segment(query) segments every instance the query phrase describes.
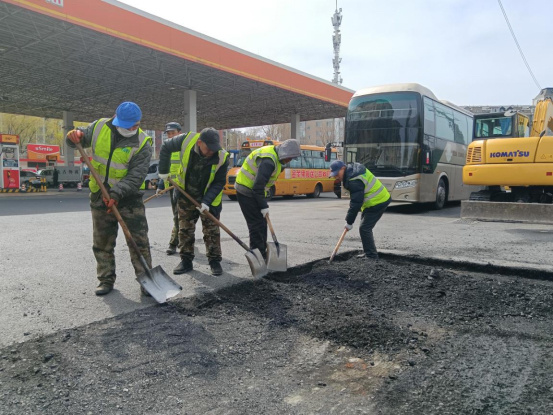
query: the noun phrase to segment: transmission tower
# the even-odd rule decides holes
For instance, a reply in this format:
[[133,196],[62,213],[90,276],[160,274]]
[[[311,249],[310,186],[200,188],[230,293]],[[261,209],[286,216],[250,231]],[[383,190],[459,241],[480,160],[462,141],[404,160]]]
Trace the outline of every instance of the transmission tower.
[[333,62],[334,72],[334,77],[332,82],[338,84],[342,84],[342,79],[340,75],[340,65],[341,59],[339,56],[341,40],[340,27],[342,19],[342,8],[338,9],[336,0],[336,8],[335,12],[331,18],[331,21],[334,28],[333,40],[334,54]]

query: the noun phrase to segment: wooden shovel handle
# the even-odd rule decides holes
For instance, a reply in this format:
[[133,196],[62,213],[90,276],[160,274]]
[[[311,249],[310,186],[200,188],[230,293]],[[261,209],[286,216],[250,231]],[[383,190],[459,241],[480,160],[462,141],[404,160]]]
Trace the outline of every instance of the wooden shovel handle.
[[344,230],[331,256],[329,260],[329,262],[332,262],[339,248],[342,243],[345,236],[348,231],[347,227],[346,229],[345,227]]
[[269,214],[268,213],[265,217],[266,220],[269,227],[270,232],[275,243],[275,244],[279,245],[278,244],[277,238],[275,233],[271,222],[269,216]]
[[[105,199],[110,200],[110,196],[108,192],[103,183],[101,178],[94,167],[90,161],[88,156],[80,143],[75,143],[76,148],[78,149],[81,155],[83,160],[87,165],[101,190],[102,194]],[[130,232],[118,210],[115,205],[110,208],[117,219],[125,235],[128,244],[130,244],[141,259],[142,264],[143,257],[141,252],[138,246],[132,237]],[[141,265],[145,266],[145,262]]]
[[144,200],[144,203],[146,203],[152,199],[160,196],[168,191],[169,191],[175,187],[173,186],[171,186],[163,190],[158,193],[156,193],[153,195]]
[[[251,251],[251,249],[233,233],[222,223],[214,216],[208,211],[204,211],[205,215],[214,222],[226,232],[247,251]],[[201,208],[201,204],[194,199],[183,189],[176,183],[170,178],[168,178],[168,181],[189,200],[193,203],[196,207]]]

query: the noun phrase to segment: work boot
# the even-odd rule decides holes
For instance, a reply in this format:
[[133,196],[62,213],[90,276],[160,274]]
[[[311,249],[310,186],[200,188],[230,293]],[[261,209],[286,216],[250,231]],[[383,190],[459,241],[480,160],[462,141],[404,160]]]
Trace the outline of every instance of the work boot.
[[170,244],[167,250],[166,249],[166,254],[169,255],[174,255],[176,252],[176,246]]
[[101,282],[98,286],[95,291],[95,294],[98,296],[102,296],[107,294],[113,290],[113,283]]
[[212,275],[217,276],[221,275],[223,272],[220,262],[221,261],[214,260],[210,260],[209,263],[211,270]]
[[140,286],[141,290],[141,294],[147,297],[151,297],[151,295],[142,285]]
[[173,271],[174,274],[177,275],[185,273],[193,270],[193,266],[192,261],[191,259],[182,259],[180,263]]
[[356,258],[362,259],[367,257],[366,256],[365,253],[361,253],[363,254],[356,255]]

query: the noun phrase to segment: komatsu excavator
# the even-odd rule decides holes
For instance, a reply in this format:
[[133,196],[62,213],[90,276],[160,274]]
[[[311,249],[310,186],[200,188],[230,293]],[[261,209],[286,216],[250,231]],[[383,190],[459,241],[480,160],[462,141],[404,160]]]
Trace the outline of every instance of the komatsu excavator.
[[[553,88],[545,88],[540,92],[541,98],[535,108],[529,136],[522,136],[522,129],[516,134],[520,136],[512,138],[512,129],[508,131],[506,122],[491,123],[481,122],[480,137],[479,133],[478,116],[475,120],[476,124],[474,141],[468,146],[466,164],[463,169],[463,183],[469,185],[486,186],[485,190],[474,192],[470,195],[470,200],[500,202],[553,203]],[[513,129],[517,127],[512,125]]]

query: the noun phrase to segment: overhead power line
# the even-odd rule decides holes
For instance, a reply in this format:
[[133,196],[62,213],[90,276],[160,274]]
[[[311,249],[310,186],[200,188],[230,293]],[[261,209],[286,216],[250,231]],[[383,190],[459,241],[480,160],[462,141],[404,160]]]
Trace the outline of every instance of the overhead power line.
[[506,22],[508,26],[514,40],[522,58],[530,74],[538,88],[539,89],[541,90],[541,87],[533,73],[527,61],[520,45],[516,37],[513,29],[510,23],[501,1],[502,0],[498,0],[498,1]]

